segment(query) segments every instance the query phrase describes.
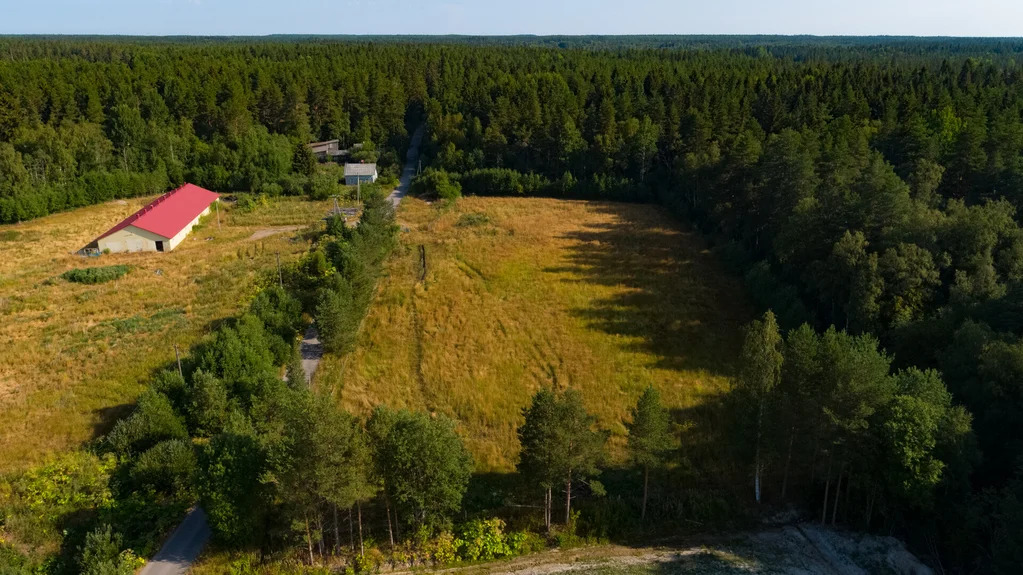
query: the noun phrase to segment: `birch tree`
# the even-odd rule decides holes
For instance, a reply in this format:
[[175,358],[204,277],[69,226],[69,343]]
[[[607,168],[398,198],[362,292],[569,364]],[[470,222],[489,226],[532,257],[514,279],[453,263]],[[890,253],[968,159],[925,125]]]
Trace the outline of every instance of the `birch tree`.
[[754,428],[752,436],[753,444],[754,496],[757,503],[761,503],[761,479],[763,464],[762,448],[765,416],[769,404],[770,396],[780,379],[783,357],[781,349],[782,341],[774,314],[768,310],[761,320],[754,320],[747,329],[740,359],[740,373],[736,381],[734,390],[740,403],[740,411],[750,415]]

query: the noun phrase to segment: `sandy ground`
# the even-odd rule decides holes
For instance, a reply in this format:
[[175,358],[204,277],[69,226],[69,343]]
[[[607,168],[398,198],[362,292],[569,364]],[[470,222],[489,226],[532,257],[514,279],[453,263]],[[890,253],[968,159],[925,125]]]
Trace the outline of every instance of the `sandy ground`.
[[723,574],[764,573],[788,575],[864,575],[876,573],[892,573],[902,575],[930,575],[934,572],[905,549],[901,542],[893,538],[834,530],[807,523],[785,526],[698,543],[637,548],[618,546],[597,546],[564,551],[556,550],[507,561],[446,570],[445,573],[503,575],[554,575],[563,573],[596,574]]
[[278,234],[300,230],[304,227],[302,226],[291,225],[293,226],[284,226],[262,229],[255,232],[248,238],[249,241],[258,240]]

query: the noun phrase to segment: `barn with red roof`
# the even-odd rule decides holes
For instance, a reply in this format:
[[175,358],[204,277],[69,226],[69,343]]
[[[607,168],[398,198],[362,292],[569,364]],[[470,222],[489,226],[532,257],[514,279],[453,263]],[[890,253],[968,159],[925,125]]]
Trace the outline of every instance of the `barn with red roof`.
[[169,251],[175,248],[188,234],[204,215],[208,214],[214,202],[218,201],[218,194],[188,183],[163,195],[125,219],[103,234],[87,246],[86,250],[93,249],[103,252]]

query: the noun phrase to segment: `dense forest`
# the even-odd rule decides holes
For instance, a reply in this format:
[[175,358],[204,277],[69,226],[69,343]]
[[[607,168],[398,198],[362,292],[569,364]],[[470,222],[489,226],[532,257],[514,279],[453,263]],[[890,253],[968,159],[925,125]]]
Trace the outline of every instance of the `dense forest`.
[[[685,516],[741,518],[746,504],[798,501],[826,521],[900,534],[937,566],[956,572],[1012,572],[1023,559],[1023,249],[1023,72],[1016,60],[1023,44],[1014,40],[727,38],[638,38],[592,38],[366,42],[325,38],[244,40],[0,39],[0,222],[14,222],[113,198],[154,193],[186,180],[220,191],[322,195],[305,142],[330,138],[369,143],[384,168],[393,168],[414,124],[427,121],[427,170],[415,186],[422,194],[536,195],[661,203],[704,231],[768,315],[750,327],[735,390],[723,407],[737,434],[719,456],[731,472],[711,475],[666,462],[684,436],[667,437],[655,397],[637,406],[632,464],[661,474],[676,494],[639,513],[670,526]],[[164,431],[152,437],[126,426],[109,439],[116,456],[153,465],[172,454],[144,456],[157,447],[191,462],[179,441],[190,435],[210,439],[198,456],[196,488],[224,542],[272,547],[291,540],[239,540],[257,523],[295,532],[313,562],[315,532],[321,536],[338,508],[372,500],[392,539],[414,540],[412,530],[443,530],[459,508],[470,466],[453,446],[450,426],[408,414],[382,413],[371,422],[284,424],[277,417],[308,415],[318,410],[252,374],[229,370],[257,364],[264,374],[287,362],[300,308],[318,314],[334,350],[350,347],[351,326],[384,251],[349,230],[334,229],[289,282],[289,295],[267,292],[236,328],[197,353],[188,382],[168,379],[140,401],[138,421],[160,421]],[[552,526],[552,500],[561,494],[569,524],[573,480],[585,480],[586,494],[616,493],[615,474],[604,485],[590,480],[603,466],[603,439],[571,394],[540,393],[524,413],[522,473],[543,486],[544,525]],[[327,457],[294,452],[292,433],[342,434],[322,440],[357,447],[364,432],[391,451],[365,466],[382,485],[360,491],[364,477],[339,486],[301,473],[300,457]],[[407,471],[409,453],[434,451],[443,456],[443,475],[420,485],[387,485]],[[606,498],[579,521],[597,535],[629,531],[616,499]],[[558,444],[529,415],[565,422],[588,449],[542,452]],[[731,503],[732,486],[749,480],[751,496],[741,506]],[[298,487],[338,499],[293,500]],[[239,353],[263,346],[262,356],[241,361]],[[209,423],[203,402],[220,404]],[[427,450],[409,438],[434,440]],[[550,462],[571,459],[567,470]]]

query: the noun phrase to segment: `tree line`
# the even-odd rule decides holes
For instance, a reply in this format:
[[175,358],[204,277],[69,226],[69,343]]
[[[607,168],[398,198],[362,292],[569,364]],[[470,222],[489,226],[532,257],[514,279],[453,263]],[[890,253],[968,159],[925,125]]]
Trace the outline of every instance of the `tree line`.
[[[930,505],[893,517],[893,528],[907,536],[926,533],[920,547],[939,550],[944,567],[965,570],[992,566],[995,546],[1012,556],[1018,549],[1019,513],[1011,502],[1018,498],[1023,446],[1017,439],[1023,406],[1018,380],[1020,267],[1023,239],[1017,212],[1023,197],[1023,79],[1014,61],[948,57],[924,51],[914,57],[890,59],[858,50],[839,56],[806,48],[798,58],[769,58],[734,51],[548,54],[549,60],[490,68],[471,66],[454,82],[466,92],[462,98],[432,97],[426,104],[431,169],[417,186],[420,193],[451,197],[460,194],[529,195],[660,202],[705,230],[722,258],[741,274],[758,305],[774,311],[785,332],[806,324],[825,334],[832,325],[854,336],[875,336],[897,370],[918,369],[914,377],[876,390],[879,402],[862,408],[880,414],[888,400],[926,392],[938,378],[964,414],[956,419],[959,428],[972,419],[978,450],[960,469],[918,461],[969,478],[961,489],[948,489]],[[842,431],[845,425],[867,426],[872,415],[835,415],[811,430],[823,443],[812,448],[809,469],[818,504],[824,505],[840,489],[863,490],[865,500],[878,504],[884,486],[863,484],[863,454]],[[993,500],[1017,511],[990,514]],[[926,411],[943,402],[935,395]],[[869,449],[881,449],[873,436]]]
[[[832,517],[848,517],[835,494],[856,500],[863,523],[876,526],[878,509],[899,509],[888,529],[928,538],[918,547],[939,549],[945,569],[985,569],[1018,552],[1020,467],[1023,463],[1022,320],[1023,239],[1017,213],[1023,201],[1023,78],[1014,58],[1021,48],[1017,41],[694,39],[681,49],[656,49],[668,39],[646,38],[624,45],[591,37],[568,49],[549,43],[489,46],[482,42],[368,44],[324,41],[199,42],[5,39],[0,54],[0,221],[16,221],[123,195],[153,193],[185,179],[220,191],[249,190],[270,194],[307,192],[314,168],[303,144],[311,138],[378,142],[382,165],[395,164],[412,119],[425,113],[429,130],[425,149],[431,170],[416,189],[453,198],[460,193],[537,195],[660,202],[706,230],[719,254],[743,276],[756,302],[777,314],[781,349],[749,358],[762,366],[781,356],[780,375],[743,376],[737,393],[757,428],[731,443],[768,501],[801,485],[811,488],[814,507],[832,504]],[[341,246],[309,256],[305,289],[295,297],[321,320],[333,350],[350,347],[353,319],[338,310],[365,307],[359,291],[366,280]],[[785,373],[807,359],[787,346],[805,322],[816,335],[812,357],[852,357],[832,387],[807,388]],[[898,426],[935,421],[942,432],[919,432],[921,444],[902,446],[904,464],[915,466],[902,491],[872,476],[890,454]],[[932,454],[962,427],[970,413],[977,455],[962,459]],[[820,416],[787,427],[775,418],[787,403]],[[941,485],[941,496],[916,506],[921,485]],[[951,395],[951,407],[945,407],[939,379]],[[314,276],[335,284],[323,294]],[[833,411],[856,405],[855,414]]]

